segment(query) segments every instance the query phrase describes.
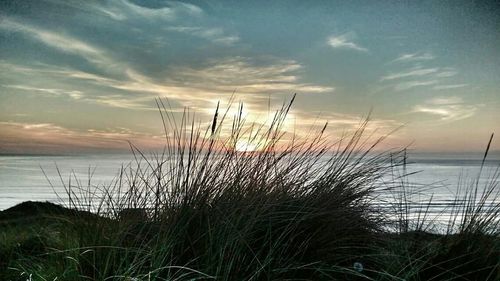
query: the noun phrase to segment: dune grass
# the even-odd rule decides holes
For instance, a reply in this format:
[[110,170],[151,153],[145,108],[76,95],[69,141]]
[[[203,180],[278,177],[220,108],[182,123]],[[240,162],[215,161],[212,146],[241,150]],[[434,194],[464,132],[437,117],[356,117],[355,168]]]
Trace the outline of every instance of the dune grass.
[[[369,119],[362,121],[357,131],[334,142],[325,135],[326,126],[318,128],[306,139],[290,138],[283,126],[293,101],[280,108],[267,125],[248,124],[241,114],[243,105],[234,117],[217,108],[212,121],[205,125],[195,122],[194,116],[186,111],[180,121],[171,113],[167,101],[157,100],[165,130],[165,150],[147,155],[131,144],[136,161],[121,169],[114,181],[106,186],[92,186],[91,181],[84,183],[75,178],[63,183],[67,194],[62,198],[68,209],[38,203],[36,212],[16,220],[12,212],[2,217],[0,253],[0,280],[9,280],[500,280],[499,197],[497,184],[498,172],[494,173],[488,187],[480,188],[479,181],[459,184],[464,190],[451,206],[453,214],[444,233],[435,234],[428,231],[434,223],[427,215],[428,207],[411,208],[411,192],[404,181],[406,157],[405,150],[383,151],[374,150],[385,137],[374,139],[364,136]],[[388,204],[394,208],[380,208],[378,194],[391,192],[395,199]],[[259,150],[242,152],[234,149],[241,139]],[[386,177],[396,170],[403,175],[388,183]]]

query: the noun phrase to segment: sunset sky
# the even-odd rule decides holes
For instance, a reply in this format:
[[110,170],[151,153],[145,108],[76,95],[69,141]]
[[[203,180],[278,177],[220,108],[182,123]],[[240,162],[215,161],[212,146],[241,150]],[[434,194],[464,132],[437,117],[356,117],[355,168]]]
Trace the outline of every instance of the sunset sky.
[[[114,151],[127,148],[126,139],[145,147],[155,147],[162,142],[162,126],[155,102],[156,97],[166,97],[178,113],[186,106],[196,113],[196,118],[209,122],[218,101],[224,106],[235,91],[235,102],[244,101],[247,119],[259,121],[268,114],[268,103],[275,109],[297,92],[297,97],[285,129],[303,134],[315,123],[330,122],[329,134],[335,135],[358,126],[360,119],[372,111],[370,127],[382,134],[403,125],[389,140],[389,145],[409,145],[417,151],[483,151],[491,132],[500,132],[500,8],[491,1],[316,1],[208,1],[179,2],[156,0],[149,1],[125,0],[100,1],[36,0],[31,1],[3,0],[0,4],[0,153],[65,153]],[[495,150],[500,149],[500,139],[491,144]]]

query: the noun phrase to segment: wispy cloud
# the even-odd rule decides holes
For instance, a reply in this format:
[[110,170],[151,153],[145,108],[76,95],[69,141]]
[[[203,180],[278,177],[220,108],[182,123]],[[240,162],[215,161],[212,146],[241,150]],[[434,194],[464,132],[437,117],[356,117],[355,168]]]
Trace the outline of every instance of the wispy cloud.
[[198,108],[203,108],[207,102],[213,101],[229,95],[236,91],[247,103],[251,104],[260,99],[267,98],[267,94],[317,93],[331,92],[335,89],[332,87],[300,82],[300,77],[298,73],[302,66],[295,61],[277,60],[260,64],[248,58],[238,57],[232,57],[215,60],[213,59],[206,62],[204,67],[179,66],[171,67],[169,76],[164,79],[156,80],[146,76],[132,69],[127,70],[129,81],[98,81],[110,87],[131,92],[149,93],[155,96],[167,96],[183,105]]
[[[449,79],[457,75],[458,71],[452,67],[423,66],[426,64],[435,64],[434,61],[426,63],[422,61],[430,61],[436,59],[431,53],[418,52],[420,53],[406,54],[402,55],[391,62],[401,61],[399,62],[409,62],[410,66],[407,64],[395,66],[401,70],[391,72],[381,77],[379,82],[386,83],[386,87],[391,87],[396,91],[401,91],[408,90],[419,87],[432,86],[432,90],[450,89],[454,87],[459,88],[458,84],[449,81]],[[439,85],[443,83],[447,85]],[[461,82],[460,85],[464,85]]]
[[[203,108],[207,102],[230,96],[235,90],[248,104],[268,98],[268,94],[319,93],[333,92],[334,88],[330,86],[302,82],[301,73],[303,66],[296,61],[290,60],[271,59],[267,58],[259,61],[254,59],[241,57],[230,57],[218,59],[209,59],[201,66],[172,65],[165,71],[169,74],[164,77],[152,77],[132,68],[125,68],[125,76],[112,78],[97,74],[69,68],[44,66],[40,67],[26,67],[13,64],[0,64],[0,69],[17,79],[15,83],[10,84],[9,88],[26,91],[36,91],[41,93],[57,95],[78,93],[65,90],[78,91],[84,96],[82,101],[93,102],[115,107],[144,110],[149,109],[154,98],[160,96],[166,96],[184,106]],[[20,76],[37,78],[44,80],[49,79],[61,87],[48,88],[37,86],[35,81],[20,81]],[[89,90],[92,94],[86,94]],[[104,94],[95,94],[100,92]]]
[[165,1],[162,6],[150,7],[140,5],[127,0],[112,0],[110,1],[57,1],[57,4],[67,6],[77,10],[82,10],[107,17],[111,18],[112,20],[121,21],[133,20],[139,18],[154,21],[172,21],[185,16],[198,16],[203,14],[203,10],[199,7],[195,5],[187,3],[175,1]]
[[464,102],[462,98],[457,96],[450,96],[446,97],[438,97],[432,98],[428,100],[427,101],[428,104],[439,105],[452,105],[463,104]]
[[347,49],[354,50],[362,52],[368,52],[368,49],[357,44],[351,40],[347,34],[343,34],[345,35],[341,35],[335,36],[333,35],[327,38],[327,44],[331,47],[337,49]]
[[438,83],[438,80],[414,80],[410,81],[406,81],[398,83],[395,86],[394,84],[394,88],[396,91],[400,91],[412,89],[412,88],[425,86],[434,85]]
[[293,60],[283,60],[275,59],[264,62],[258,62],[250,58],[238,57],[230,57],[217,60],[210,60],[205,67],[201,68],[185,67],[176,68],[176,77],[171,80],[184,81],[188,81],[190,85],[194,85],[198,88],[209,88],[216,91],[232,91],[236,90],[245,93],[290,93],[294,92],[305,93],[316,93],[329,92],[335,90],[331,87],[299,82],[301,81],[300,72],[302,65]]
[[224,45],[232,45],[238,42],[241,39],[236,35],[227,35],[222,28],[199,27],[183,26],[176,26],[172,27],[167,27],[166,30],[178,32],[187,34],[208,40],[214,43]]
[[457,72],[456,69],[452,67],[443,67],[439,73],[436,73],[436,77],[443,78],[452,77],[458,74],[458,70]]
[[105,68],[116,67],[117,63],[110,58],[103,49],[92,45],[84,41],[66,34],[58,33],[38,27],[9,18],[4,18],[0,23],[0,28],[9,32],[13,32],[20,33],[49,47],[54,48],[63,52],[72,54],[80,57],[100,67]]
[[167,6],[155,8],[151,8],[136,4],[126,0],[124,1],[118,1],[114,2],[114,9],[120,11],[126,15],[130,15],[137,16],[143,19],[155,20],[159,19],[166,20],[173,20],[180,15],[178,14],[184,12],[192,15],[198,15],[202,13],[202,10],[198,7],[194,5],[180,2],[170,2],[170,6]]
[[462,84],[455,84],[441,85],[437,85],[432,88],[435,90],[443,90],[452,89],[463,88],[468,86],[469,85],[464,83]]
[[418,113],[423,113],[438,116],[441,121],[451,122],[452,121],[456,121],[468,118],[474,115],[479,107],[482,105],[478,104],[466,104],[461,97],[452,96],[454,97],[438,97],[427,100],[424,104],[417,105],[413,107],[413,112]]
[[417,68],[415,69],[401,72],[397,73],[392,73],[382,77],[381,81],[398,79],[401,78],[411,77],[418,76],[423,76],[435,73],[440,69],[438,68]]
[[393,62],[409,62],[426,61],[435,59],[435,57],[432,53],[428,52],[418,52],[414,53],[408,53],[400,55],[399,57],[392,61]]
[[33,123],[6,121],[0,121],[0,138],[1,140],[0,153],[56,153],[67,152],[72,153],[98,151],[104,149],[109,150],[129,150],[128,140],[141,147],[156,148],[162,147],[164,143],[161,135],[157,135],[135,132],[129,129],[119,127],[102,130],[89,129],[87,130],[78,130],[70,129],[51,123]]
[[84,97],[84,93],[81,91],[75,90],[71,90],[52,88],[46,88],[34,87],[23,85],[3,85],[3,87],[8,88],[16,89],[31,92],[37,92],[50,95],[59,96],[65,95],[71,98],[76,100],[80,99]]
[[60,50],[70,53],[82,54],[92,56],[99,56],[102,52],[101,50],[82,41],[72,37],[52,32],[20,22],[16,20],[8,18],[3,18],[0,22],[0,28],[12,32],[19,32],[29,36],[51,47],[54,47]]

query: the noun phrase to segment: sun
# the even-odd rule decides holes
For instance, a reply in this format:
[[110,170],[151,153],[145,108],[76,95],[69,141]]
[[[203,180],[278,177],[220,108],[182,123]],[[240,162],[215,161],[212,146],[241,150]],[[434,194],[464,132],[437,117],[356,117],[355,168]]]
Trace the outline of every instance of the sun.
[[241,152],[251,152],[258,151],[259,149],[259,145],[245,140],[238,140],[235,145],[234,148],[236,151]]

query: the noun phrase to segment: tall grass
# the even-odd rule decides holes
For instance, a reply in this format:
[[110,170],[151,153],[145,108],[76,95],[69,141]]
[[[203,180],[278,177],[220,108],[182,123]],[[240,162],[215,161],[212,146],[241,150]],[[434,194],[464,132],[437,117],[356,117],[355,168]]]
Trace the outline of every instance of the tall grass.
[[[478,181],[475,190],[468,189],[463,208],[455,207],[459,228],[450,222],[450,232],[443,236],[414,239],[414,234],[422,231],[427,219],[425,208],[421,209],[416,224],[407,204],[410,200],[404,188],[405,149],[379,152],[375,149],[386,137],[374,138],[364,136],[369,119],[363,120],[355,132],[334,142],[326,134],[327,123],[305,139],[290,136],[283,128],[293,100],[278,109],[268,124],[250,124],[242,115],[242,104],[235,116],[229,116],[229,108],[222,112],[218,106],[210,123],[197,123],[194,115],[186,110],[179,121],[171,111],[167,100],[158,99],[158,105],[165,132],[165,149],[149,155],[131,144],[134,162],[122,168],[113,182],[106,186],[92,186],[90,179],[84,184],[74,177],[62,182],[67,193],[64,199],[70,208],[81,210],[64,223],[66,239],[27,262],[20,261],[10,267],[25,275],[29,273],[50,280],[57,278],[65,280],[391,280],[422,280],[434,274],[436,280],[479,276],[496,281],[500,266],[494,259],[498,256],[498,204],[486,208],[486,203],[499,197],[495,182],[498,174],[493,175],[490,188],[478,195]],[[480,248],[485,268],[471,270],[469,265],[456,268],[455,253],[446,253],[461,242],[482,243],[491,250]],[[398,187],[402,191],[394,202],[395,212],[380,208],[378,194],[382,192],[397,192]],[[402,166],[403,176],[387,185],[386,177]],[[234,148],[243,140],[258,150],[239,151]],[[42,267],[48,258],[54,268],[49,271]],[[483,235],[481,239],[461,238],[466,237]]]
[[[392,184],[396,187],[391,191],[394,197],[393,206],[397,218],[392,226],[392,233],[398,233],[389,240],[384,253],[392,258],[382,259],[387,262],[383,267],[389,273],[388,281],[398,275],[402,280],[496,280],[500,279],[500,210],[499,165],[492,169],[485,166],[486,161],[493,138],[492,134],[487,145],[478,173],[475,177],[469,178],[461,175],[457,183],[454,197],[443,206],[441,202],[435,203],[431,193],[427,202],[421,200],[420,195],[422,191],[428,193],[432,192],[432,186],[418,186],[417,191],[408,181],[406,163],[397,175],[392,177],[396,179]],[[435,215],[430,209],[436,208],[434,204],[439,204],[441,211]],[[480,184],[480,178],[486,178],[486,183]]]

